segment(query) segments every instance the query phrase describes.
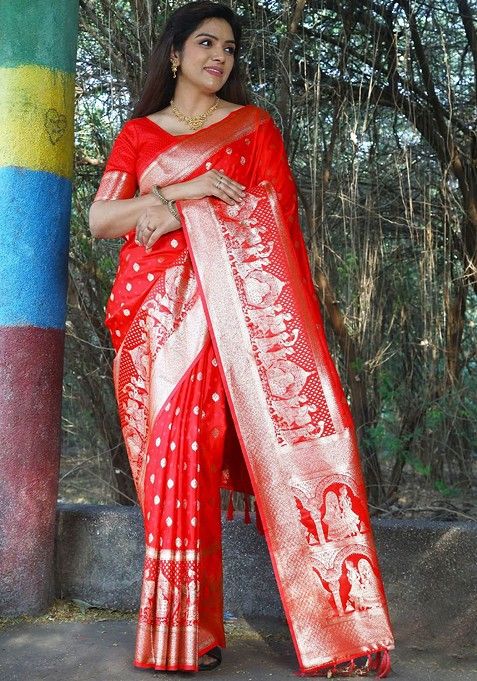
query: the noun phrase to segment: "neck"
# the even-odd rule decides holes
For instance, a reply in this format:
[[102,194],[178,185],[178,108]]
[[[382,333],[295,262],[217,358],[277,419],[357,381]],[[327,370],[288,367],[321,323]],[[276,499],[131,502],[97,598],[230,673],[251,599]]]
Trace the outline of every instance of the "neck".
[[173,101],[176,107],[180,109],[185,115],[197,115],[205,112],[216,102],[217,96],[215,93],[207,93],[187,85],[180,79],[177,83],[173,97]]

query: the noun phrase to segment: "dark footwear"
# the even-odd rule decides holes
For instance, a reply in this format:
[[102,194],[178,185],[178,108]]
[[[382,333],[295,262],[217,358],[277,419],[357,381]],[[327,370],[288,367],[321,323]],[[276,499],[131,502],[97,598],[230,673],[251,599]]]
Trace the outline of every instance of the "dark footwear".
[[221,664],[222,658],[222,652],[220,647],[217,646],[203,654],[214,658],[213,662],[205,663],[200,663],[198,667],[199,671],[209,671],[216,668]]
[[374,671],[379,679],[387,677],[391,669],[390,655],[388,650],[383,650],[364,656],[356,657],[348,661],[337,664],[320,670],[317,676],[332,678],[339,677],[368,676]]
[[330,678],[348,677],[357,676],[368,676],[370,669],[370,661],[366,655],[346,662],[340,663],[330,667],[320,670],[319,676]]

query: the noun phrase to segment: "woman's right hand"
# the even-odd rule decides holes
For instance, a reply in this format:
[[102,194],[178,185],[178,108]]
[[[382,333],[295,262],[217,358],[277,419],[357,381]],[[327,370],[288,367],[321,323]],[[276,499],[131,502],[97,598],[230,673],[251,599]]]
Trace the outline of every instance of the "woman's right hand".
[[191,180],[175,185],[177,188],[180,187],[180,199],[200,199],[209,196],[215,196],[230,205],[242,202],[245,196],[244,186],[222,173],[214,169],[212,169]]
[[139,217],[136,227],[136,233],[135,240],[138,245],[143,245],[147,251],[150,251],[155,242],[162,236],[181,227],[180,221],[172,215],[167,207],[162,205],[151,206],[146,209]]

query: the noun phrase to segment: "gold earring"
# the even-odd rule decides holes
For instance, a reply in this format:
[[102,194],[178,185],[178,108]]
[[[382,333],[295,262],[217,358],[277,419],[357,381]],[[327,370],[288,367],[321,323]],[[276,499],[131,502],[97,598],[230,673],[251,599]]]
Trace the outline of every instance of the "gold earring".
[[178,64],[175,60],[171,58],[171,67],[174,80],[177,76]]

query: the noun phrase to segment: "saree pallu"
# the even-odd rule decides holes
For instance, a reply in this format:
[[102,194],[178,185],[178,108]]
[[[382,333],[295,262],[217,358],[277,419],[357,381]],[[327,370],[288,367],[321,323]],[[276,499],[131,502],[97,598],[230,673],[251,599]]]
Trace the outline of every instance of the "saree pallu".
[[173,137],[147,118],[132,120],[122,129],[111,155],[96,198],[123,198],[195,177],[213,167],[246,186],[246,200],[232,207],[214,198],[178,202],[182,228],[160,238],[149,254],[133,242],[134,230],[127,235],[107,311],[107,321],[115,346],[114,377],[121,423],[144,521],[146,549],[134,664],[162,669],[197,670],[197,658],[215,645],[224,646],[219,497],[219,486],[255,494],[279,590],[302,673],[308,674],[361,655],[377,653],[383,677],[387,671],[387,651],[394,647],[383,586],[374,546],[352,417],[328,349],[298,221],[296,192],[280,133],[267,112],[249,104],[197,133]]

